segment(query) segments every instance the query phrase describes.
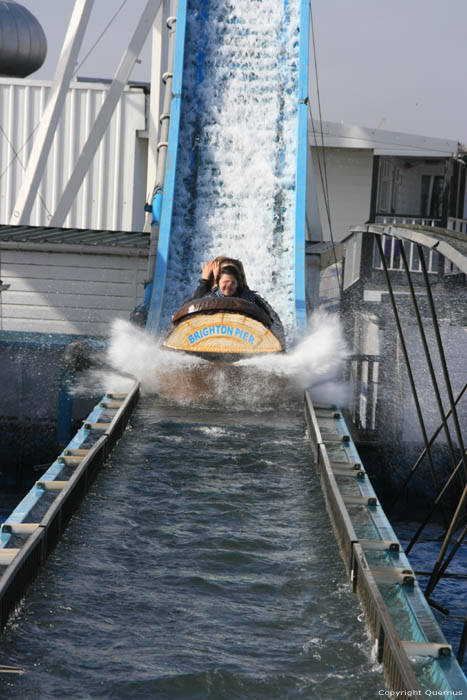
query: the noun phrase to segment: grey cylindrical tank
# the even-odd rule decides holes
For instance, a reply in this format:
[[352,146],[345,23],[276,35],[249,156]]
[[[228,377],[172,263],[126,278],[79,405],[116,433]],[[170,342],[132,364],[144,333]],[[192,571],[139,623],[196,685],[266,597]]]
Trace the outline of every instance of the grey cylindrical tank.
[[41,25],[31,12],[13,0],[0,0],[0,76],[25,77],[39,69],[43,63],[47,52],[47,41]]

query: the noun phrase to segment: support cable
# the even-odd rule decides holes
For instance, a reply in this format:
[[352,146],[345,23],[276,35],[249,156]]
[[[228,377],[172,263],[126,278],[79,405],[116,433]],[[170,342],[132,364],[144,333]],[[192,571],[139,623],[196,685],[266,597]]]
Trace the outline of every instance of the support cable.
[[446,492],[453,480],[455,476],[459,471],[462,465],[462,460],[460,460],[451,474],[449,478],[435,500],[432,507],[419,527],[408,545],[405,550],[406,554],[408,554],[418,540],[425,527],[431,518],[438,504],[443,496]]
[[[325,193],[325,198],[327,205],[328,215],[330,220],[330,207],[329,205],[330,201],[325,153],[324,148],[324,136],[322,126],[322,115],[320,93],[318,72],[316,46],[312,8],[312,3],[310,3],[310,17],[312,38],[313,52],[315,71],[315,77],[317,96],[319,118],[321,127],[321,143],[323,159],[323,175],[324,173],[323,190]],[[311,121],[316,142],[316,134],[314,129],[313,120]],[[311,106],[310,109],[310,117],[311,113]]]
[[308,99],[308,107],[316,150],[318,166],[323,193],[327,219],[329,228],[335,266],[340,295],[342,296],[343,290],[343,281],[339,272],[338,262],[335,249],[336,245],[334,238],[331,220],[330,203],[325,150],[322,123],[322,115],[320,94],[316,46],[312,6],[312,2],[310,2],[310,18],[315,74],[319,118],[321,127],[321,144],[323,165],[321,167],[321,161],[316,132],[314,125],[310,102]]
[[452,548],[449,554],[446,558],[444,562],[441,566],[437,574],[435,584],[436,585],[440,579],[446,575],[445,573],[450,563],[462,544],[467,534],[467,525],[466,525],[457,539]]
[[452,411],[452,415],[459,447],[462,455],[464,467],[464,472],[467,480],[467,457],[465,453],[465,448],[456,408],[448,369],[435,308],[424,257],[422,246],[417,244],[420,262],[427,291],[427,296],[431,313],[436,340],[450,405]]
[[467,615],[464,620],[464,624],[458,651],[457,656],[457,660],[462,667],[463,663],[467,645]]
[[74,78],[77,74],[81,67],[94,50],[108,30],[114,21],[125,5],[129,0],[123,0],[120,6],[115,12],[94,43],[81,61],[76,68],[74,72],[72,77]]
[[[410,480],[417,470],[426,455],[426,449],[424,448],[410,471],[398,493],[387,510],[390,515],[399,499],[405,490]],[[429,441],[430,446],[432,445],[443,428],[444,422],[441,423],[433,434]],[[455,400],[455,404],[457,404],[467,389],[467,382],[466,382]],[[444,419],[447,420],[451,415],[451,409],[445,414]]]
[[[13,144],[0,124],[0,130],[3,134],[9,145],[13,151],[14,157],[10,162],[6,168],[0,175],[0,179],[3,177],[17,159],[24,172],[26,169],[26,167],[21,159],[19,155],[29,141],[32,136],[39,126],[40,122],[39,121],[32,131],[28,138],[24,143],[19,150],[16,150]],[[37,195],[40,201],[44,207],[50,219],[52,215],[45,201],[38,190]]]
[[438,408],[443,425],[445,434],[449,449],[453,468],[456,466],[457,459],[449,428],[444,415],[445,410],[442,401],[439,386],[434,369],[422,320],[419,307],[410,273],[403,242],[399,242],[399,248],[405,271],[411,298],[417,321],[427,364],[436,398]]
[[383,251],[380,236],[376,235],[375,237],[381,258],[392,307],[400,340],[413,397],[415,404],[424,443],[427,453],[434,486],[437,494],[440,490],[436,474],[429,442],[419,400],[408,353],[401,323],[389,274],[385,257]]
[[433,569],[425,591],[425,596],[429,597],[439,581],[439,573],[441,570],[444,557],[457,524],[459,517],[465,506],[467,499],[467,485],[466,485],[455,512],[450,525],[447,531],[440,551]]

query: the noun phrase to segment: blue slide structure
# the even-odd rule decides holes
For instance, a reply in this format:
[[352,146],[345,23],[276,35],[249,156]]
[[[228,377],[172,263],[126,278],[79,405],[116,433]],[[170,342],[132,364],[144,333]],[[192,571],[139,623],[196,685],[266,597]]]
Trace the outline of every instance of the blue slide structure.
[[[162,201],[157,258],[146,329],[157,336],[163,331],[172,313],[197,284],[203,262],[221,253],[243,259],[250,287],[267,297],[283,320],[290,341],[298,330],[306,328],[305,295],[305,232],[308,76],[309,0],[241,0],[229,6],[216,0],[204,0],[196,3],[180,0],[178,4],[168,150]],[[152,206],[160,206],[160,192]]]

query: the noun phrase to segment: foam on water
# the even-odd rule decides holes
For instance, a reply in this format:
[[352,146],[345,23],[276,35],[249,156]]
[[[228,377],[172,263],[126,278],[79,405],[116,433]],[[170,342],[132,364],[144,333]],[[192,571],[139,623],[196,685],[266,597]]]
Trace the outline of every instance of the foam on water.
[[135,379],[140,382],[142,394],[160,394],[171,401],[185,405],[210,404],[228,405],[232,409],[269,409],[279,401],[286,401],[293,398],[306,387],[310,387],[317,400],[345,401],[346,389],[339,381],[347,351],[338,315],[316,313],[312,318],[310,329],[305,338],[288,353],[243,360],[237,363],[220,365],[186,354],[163,349],[154,337],[128,322],[118,320],[114,322],[104,368],[96,368],[87,373],[76,388],[76,392],[95,390],[121,392],[127,391]]

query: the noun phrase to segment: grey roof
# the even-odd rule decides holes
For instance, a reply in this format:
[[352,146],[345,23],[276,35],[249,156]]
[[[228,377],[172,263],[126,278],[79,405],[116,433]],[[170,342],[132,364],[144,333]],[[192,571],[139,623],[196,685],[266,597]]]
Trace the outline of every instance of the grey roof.
[[367,149],[373,150],[375,155],[384,155],[445,158],[451,157],[460,151],[460,144],[454,140],[443,139],[377,129],[372,129],[355,125],[314,120],[312,121],[309,113],[308,120],[308,137],[310,146],[321,146],[324,141],[324,147]]
[[49,245],[85,246],[91,248],[108,248],[110,252],[116,248],[141,251],[146,252],[149,246],[149,235],[141,232],[76,229],[70,229],[53,227],[0,225],[0,243]]

